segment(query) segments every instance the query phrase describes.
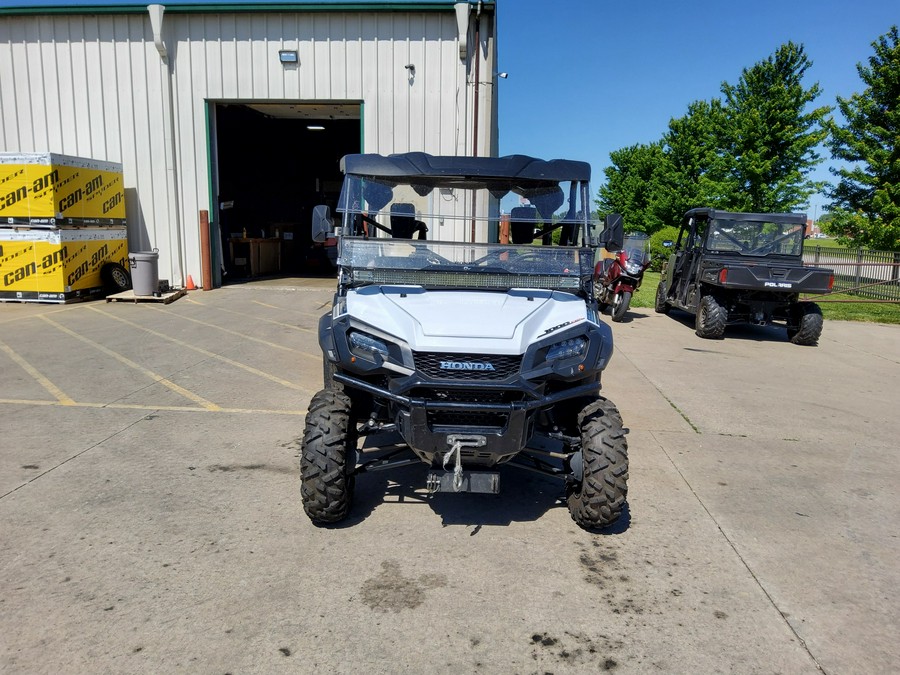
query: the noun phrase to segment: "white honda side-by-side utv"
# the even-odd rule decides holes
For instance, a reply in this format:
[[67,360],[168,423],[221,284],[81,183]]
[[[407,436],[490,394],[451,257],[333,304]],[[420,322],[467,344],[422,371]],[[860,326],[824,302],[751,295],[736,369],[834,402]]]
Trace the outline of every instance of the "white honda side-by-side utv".
[[338,522],[351,512],[355,479],[363,473],[423,462],[431,467],[424,485],[431,492],[497,493],[502,463],[562,478],[572,518],[585,529],[603,528],[617,521],[625,507],[628,471],[627,447],[622,420],[615,404],[600,395],[601,375],[613,352],[613,334],[596,309],[593,274],[599,246],[615,250],[623,243],[621,217],[608,216],[603,227],[591,220],[590,166],[584,162],[561,160],[544,161],[519,155],[496,158],[448,157],[411,153],[394,155],[348,155],[341,160],[345,177],[334,220],[327,206],[315,208],[312,234],[316,241],[338,238],[338,286],[331,311],[319,320],[319,340],[324,356],[324,387],[310,403],[301,447],[302,503],[311,521],[320,525]]

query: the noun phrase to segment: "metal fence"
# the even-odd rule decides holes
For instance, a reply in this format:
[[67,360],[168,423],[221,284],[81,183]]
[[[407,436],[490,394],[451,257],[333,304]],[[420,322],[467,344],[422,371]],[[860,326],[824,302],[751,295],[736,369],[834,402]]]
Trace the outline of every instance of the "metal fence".
[[820,266],[833,269],[835,274],[834,293],[846,293],[858,296],[862,300],[891,301],[900,301],[900,252],[878,251],[862,249],[853,250],[829,248],[817,246],[807,246],[804,250],[803,257],[805,265]]

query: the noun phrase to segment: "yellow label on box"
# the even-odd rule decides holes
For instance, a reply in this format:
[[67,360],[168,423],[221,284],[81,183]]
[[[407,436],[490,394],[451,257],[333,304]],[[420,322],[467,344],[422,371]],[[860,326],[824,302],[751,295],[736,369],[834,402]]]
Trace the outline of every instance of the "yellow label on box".
[[105,223],[125,220],[124,186],[121,165],[113,163],[46,153],[48,154],[0,154],[0,222],[15,223],[39,222],[44,223],[64,222]]
[[117,263],[127,268],[129,258],[125,228],[104,228],[100,229],[47,230],[0,230],[0,297],[15,299],[19,293],[24,299],[33,298],[37,294],[70,294],[101,287],[103,283],[101,273],[104,266],[110,263]]

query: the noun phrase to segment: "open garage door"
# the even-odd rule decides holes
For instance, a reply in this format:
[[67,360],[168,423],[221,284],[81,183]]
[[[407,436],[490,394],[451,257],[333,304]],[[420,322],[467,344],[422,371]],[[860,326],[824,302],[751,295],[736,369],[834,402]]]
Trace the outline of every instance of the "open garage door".
[[361,105],[357,103],[242,103],[217,103],[213,105],[214,122],[211,129],[213,189],[217,194],[215,220],[221,244],[212,259],[219,262],[222,283],[236,283],[259,277],[321,275],[334,273],[323,246],[312,243],[310,229],[312,208],[319,204],[327,204],[334,210],[338,200],[342,177],[339,166],[342,155],[361,152]]

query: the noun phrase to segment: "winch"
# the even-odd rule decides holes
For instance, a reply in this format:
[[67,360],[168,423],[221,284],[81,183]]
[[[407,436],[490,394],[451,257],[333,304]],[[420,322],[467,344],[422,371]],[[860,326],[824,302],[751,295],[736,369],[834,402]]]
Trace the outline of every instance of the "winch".
[[[431,471],[427,478],[426,486],[429,492],[465,492],[499,494],[499,474],[494,472],[464,472],[462,465],[462,448],[484,447],[487,442],[486,437],[481,435],[466,435],[452,434],[447,436],[447,443],[452,447],[443,455],[443,463],[444,471]],[[453,462],[452,471],[446,469]]]

